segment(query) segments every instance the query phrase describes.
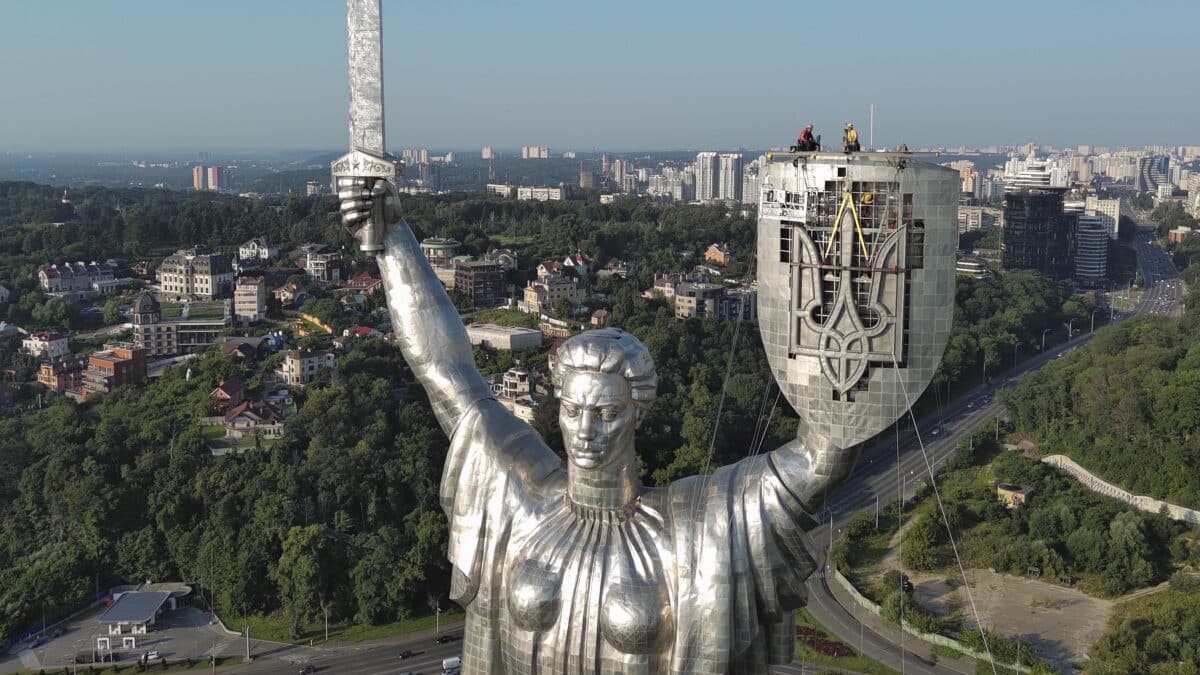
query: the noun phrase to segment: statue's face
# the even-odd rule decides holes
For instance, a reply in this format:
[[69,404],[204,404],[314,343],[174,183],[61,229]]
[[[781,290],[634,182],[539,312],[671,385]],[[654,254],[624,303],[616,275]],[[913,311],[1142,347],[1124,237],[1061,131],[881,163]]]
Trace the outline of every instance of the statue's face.
[[607,465],[624,452],[632,452],[636,417],[630,386],[623,376],[617,374],[580,371],[568,371],[559,387],[560,412],[559,419],[566,451],[571,462],[583,469],[597,469]]

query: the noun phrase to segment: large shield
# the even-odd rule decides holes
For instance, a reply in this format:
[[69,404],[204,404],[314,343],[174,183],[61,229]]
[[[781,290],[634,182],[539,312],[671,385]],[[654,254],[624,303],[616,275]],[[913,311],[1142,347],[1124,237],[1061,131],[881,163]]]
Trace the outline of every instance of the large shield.
[[952,324],[959,175],[953,170],[917,160],[915,153],[806,153],[767,155],[760,201],[758,231],[758,269],[760,330],[770,365],[784,395],[802,419],[801,437],[824,436],[836,447],[847,448],[869,439],[893,423],[930,383],[944,351]]

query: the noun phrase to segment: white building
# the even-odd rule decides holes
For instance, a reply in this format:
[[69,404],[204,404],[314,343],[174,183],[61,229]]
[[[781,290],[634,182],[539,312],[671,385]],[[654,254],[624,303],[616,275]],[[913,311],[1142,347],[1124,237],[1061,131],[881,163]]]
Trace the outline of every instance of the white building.
[[468,324],[466,329],[469,340],[472,345],[486,346],[498,350],[519,350],[542,345],[542,335],[540,331],[526,328],[488,324]]
[[333,282],[340,281],[340,252],[324,253],[308,252],[305,263],[305,268],[307,275],[322,282]]
[[290,350],[285,352],[283,366],[275,372],[282,384],[294,387],[301,387],[310,383],[320,370],[327,369],[336,372],[337,368],[336,356],[331,351],[310,351]]
[[702,202],[710,201],[717,198],[718,180],[718,153],[707,151],[698,153],[694,164],[695,184],[695,200]]
[[252,276],[238,278],[235,288],[234,301],[234,321],[242,323],[255,323],[265,318],[266,310],[266,285],[264,277]]
[[718,159],[718,168],[716,192],[716,198],[720,200],[741,201],[743,193],[743,156],[739,153],[722,153]]
[[53,332],[38,332],[26,336],[22,341],[22,350],[33,356],[50,360],[58,359],[69,354],[68,338]]
[[1101,199],[1094,195],[1088,195],[1085,201],[1085,214],[1098,217],[1108,233],[1110,238],[1114,240],[1118,238],[1118,233],[1120,217],[1120,199]]
[[485,146],[481,148],[481,159],[489,160],[494,158],[493,149],[489,146]]
[[229,296],[233,289],[234,275],[230,259],[206,246],[199,245],[189,249],[182,249],[164,259],[156,273],[160,292],[168,296],[192,298],[203,300],[213,300]]
[[279,254],[278,248],[270,244],[266,239],[260,238],[254,238],[240,245],[238,252],[238,259],[245,261],[249,261],[253,260],[267,262],[278,258]]
[[486,184],[486,191],[504,198],[513,198],[516,194],[516,187],[508,184]]
[[585,295],[583,287],[578,283],[578,279],[559,275],[551,275],[529,282],[523,293],[523,299],[518,302],[518,309],[527,313],[547,313],[553,309],[559,299],[566,298],[572,307],[576,306],[583,302]]
[[74,263],[66,262],[60,266],[56,264],[38,269],[39,287],[47,293],[80,293],[84,294],[97,293],[104,294],[115,290],[118,283],[114,278],[114,266],[107,263],[85,262],[79,261]]
[[516,195],[518,200],[556,201],[563,199],[563,192],[562,188],[554,187],[539,187],[519,186]]

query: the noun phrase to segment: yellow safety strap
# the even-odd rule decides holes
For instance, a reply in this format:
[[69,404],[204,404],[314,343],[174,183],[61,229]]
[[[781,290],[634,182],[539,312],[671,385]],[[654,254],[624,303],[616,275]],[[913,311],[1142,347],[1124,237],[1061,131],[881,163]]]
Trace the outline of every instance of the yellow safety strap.
[[858,214],[858,210],[851,193],[846,191],[840,204],[823,258],[827,258],[829,254],[838,231],[843,216],[846,210],[847,206],[851,206],[850,210],[855,226],[856,233],[865,259],[869,257]]

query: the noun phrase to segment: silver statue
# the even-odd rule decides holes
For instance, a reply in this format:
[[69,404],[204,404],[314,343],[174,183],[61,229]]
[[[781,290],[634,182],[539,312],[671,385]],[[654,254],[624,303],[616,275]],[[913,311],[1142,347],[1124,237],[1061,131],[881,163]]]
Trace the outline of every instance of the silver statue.
[[[561,345],[553,374],[568,461],[565,466],[531,427],[498,403],[478,370],[461,319],[400,213],[394,189],[387,180],[343,177],[338,183],[343,221],[363,240],[382,240],[386,249],[377,257],[394,326],[404,357],[427,392],[438,420],[451,441],[441,487],[442,504],[450,523],[451,597],[467,609],[463,669],[469,673],[763,673],[769,664],[791,662],[794,649],[793,610],[805,604],[805,580],[817,567],[806,531],[815,525],[812,514],[826,491],[850,469],[864,434],[854,431],[823,433],[831,425],[873,427],[895,411],[867,395],[882,388],[893,403],[910,379],[914,397],[927,383],[949,330],[947,296],[923,292],[947,283],[945,261],[910,270],[905,284],[899,264],[870,272],[893,276],[878,293],[855,304],[835,293],[837,312],[815,315],[818,326],[838,326],[839,349],[877,333],[878,316],[862,319],[864,301],[902,332],[909,315],[937,318],[900,358],[884,364],[880,355],[859,349],[868,365],[844,364],[858,378],[848,384],[818,354],[792,353],[808,369],[793,383],[787,364],[771,361],[789,400],[820,384],[828,402],[815,414],[803,413],[800,437],[772,452],[662,487],[642,486],[636,470],[635,428],[657,392],[654,363],[645,346],[632,335],[616,329],[592,330],[570,338]],[[914,214],[934,218],[932,210],[903,215],[872,244],[861,239],[862,253],[877,262],[894,255],[898,244],[886,236]],[[954,232],[948,221],[920,246],[941,256]],[[848,279],[857,260],[808,260]],[[803,293],[782,295],[788,313],[807,302]],[[847,238],[864,234],[860,224]],[[897,296],[911,305],[897,308]]]
[[384,149],[380,0],[347,0],[350,49],[350,153],[333,163],[344,223],[354,231],[363,252],[377,253],[392,322],[404,356],[429,396],[434,412],[451,441],[441,486],[441,502],[450,523],[451,597],[467,610],[463,660],[465,673],[758,673],[793,659],[793,610],[805,604],[805,581],[817,566],[807,532],[822,496],[851,469],[861,443],[895,420],[932,378],[951,326],[958,173],[929,165],[913,168],[906,153],[769,155],[760,208],[758,253],[760,328],[772,371],[801,420],[798,438],[780,448],[665,487],[644,487],[636,470],[635,429],[657,392],[654,363],[646,347],[632,335],[615,329],[587,331],[561,344],[553,375],[560,406],[560,423],[568,459],[565,466],[533,429],[502,406],[474,365],[472,349],[459,315],[401,216],[392,179],[403,170]]

